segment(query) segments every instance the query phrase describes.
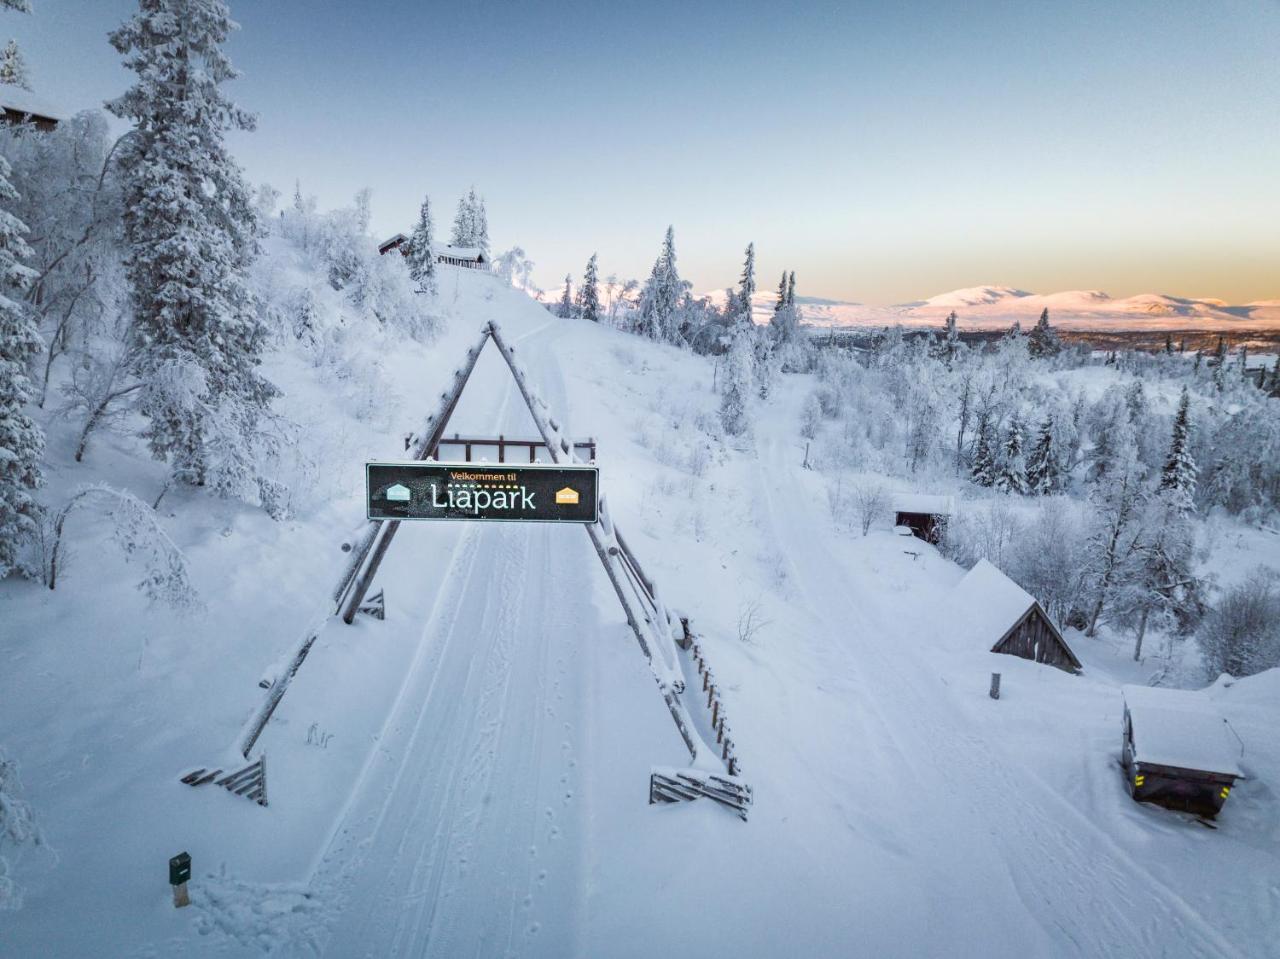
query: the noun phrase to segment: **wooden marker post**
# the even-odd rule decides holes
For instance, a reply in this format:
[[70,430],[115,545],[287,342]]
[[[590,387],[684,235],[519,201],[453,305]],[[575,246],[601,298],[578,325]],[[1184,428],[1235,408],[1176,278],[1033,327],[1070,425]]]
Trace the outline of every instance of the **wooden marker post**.
[[1001,674],[997,672],[991,674],[990,698],[997,700],[1000,698],[1000,690]]
[[185,907],[190,904],[187,886],[191,873],[191,858],[188,852],[182,852],[169,860],[169,880],[173,890],[175,908]]

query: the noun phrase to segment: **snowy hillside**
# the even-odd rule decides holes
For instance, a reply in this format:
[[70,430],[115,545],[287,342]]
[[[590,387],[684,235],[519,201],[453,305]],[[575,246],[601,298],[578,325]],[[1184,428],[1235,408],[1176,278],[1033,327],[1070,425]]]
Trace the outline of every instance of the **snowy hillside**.
[[[446,331],[430,345],[367,326],[341,352],[366,368],[342,388],[298,346],[274,355],[265,372],[284,389],[283,411],[302,424],[296,448],[314,481],[287,522],[195,491],[169,491],[161,506],[166,531],[187,554],[206,611],[181,615],[150,607],[132,586],[139,573],[105,550],[105,531],[87,516],[58,592],[6,580],[0,653],[8,667],[0,723],[55,858],[36,847],[20,859],[27,906],[3,917],[3,955],[412,955],[651,956],[672,951],[745,955],[894,955],[1258,957],[1273,954],[1280,852],[1280,691],[1275,670],[1211,692],[1243,741],[1245,773],[1215,831],[1129,799],[1118,768],[1120,685],[1151,676],[1114,643],[1068,634],[1085,667],[1081,677],[981,650],[936,619],[963,570],[917,539],[905,545],[881,515],[865,539],[833,526],[824,474],[803,468],[806,442],[797,433],[812,377],[782,376],[749,441],[726,438],[717,420],[712,360],[577,319],[560,319],[488,274],[443,269],[438,300]],[[223,758],[260,693],[256,681],[328,607],[327,591],[344,561],[340,546],[362,522],[364,459],[396,456],[484,321],[500,322],[568,436],[596,438],[603,483],[617,521],[672,605],[692,615],[720,680],[755,803],[746,824],[709,802],[647,806],[649,768],[683,762],[683,748],[586,537],[572,526],[415,524],[401,532],[375,586],[387,595],[387,619],[328,624],[260,743],[269,757],[270,807],[177,782],[183,770]],[[51,421],[49,496],[100,479],[154,499],[164,468],[138,458],[135,440],[112,439],[82,465],[71,460],[74,432]],[[489,346],[453,420],[462,433],[533,435],[507,371]],[[193,854],[192,910],[171,908],[164,860],[184,848]],[[289,285],[306,279],[280,250],[261,264]],[[1262,537],[1260,560],[1280,566],[1280,539]],[[1004,672],[1002,699],[987,698],[989,672]]]
[[[1043,295],[1003,286],[980,286],[937,295],[922,301],[881,307],[845,302],[800,298],[801,312],[805,323],[818,327],[940,326],[951,311],[956,311],[961,329],[1004,330],[1016,321],[1028,326],[1034,323],[1044,309],[1049,308],[1054,325],[1064,330],[1141,330],[1152,331],[1188,329],[1243,332],[1280,330],[1280,301],[1264,301],[1236,306],[1212,299],[1189,299],[1153,293],[1118,299],[1097,290],[1069,291]],[[765,322],[772,313],[776,296],[768,291],[758,292],[752,301],[757,322]]]

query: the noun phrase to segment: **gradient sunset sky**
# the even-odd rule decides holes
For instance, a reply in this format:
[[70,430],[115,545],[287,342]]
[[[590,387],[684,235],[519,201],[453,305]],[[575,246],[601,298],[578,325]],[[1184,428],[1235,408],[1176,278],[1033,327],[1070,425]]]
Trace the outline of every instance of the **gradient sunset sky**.
[[[702,292],[734,282],[747,241],[756,243],[762,286],[773,286],[782,268],[796,269],[800,293],[883,305],[990,282],[1043,292],[1082,288],[1220,298],[1236,303],[1280,297],[1280,3],[1275,0],[971,3],[613,3],[231,0],[242,29],[228,47],[243,76],[227,89],[259,118],[259,129],[231,140],[249,178],[291,192],[295,179],[326,208],[346,204],[360,187],[372,186],[375,232],[408,231],[423,193],[431,195],[444,234],[458,197],[472,183],[486,198],[495,251],[519,243],[537,264],[535,279],[550,287],[598,250],[603,274],[645,277],[668,222],[675,225],[680,270]],[[68,111],[98,105],[131,82],[105,35],[137,6],[129,0],[32,0],[34,15],[0,14],[0,37],[16,36],[32,70],[34,88]]]

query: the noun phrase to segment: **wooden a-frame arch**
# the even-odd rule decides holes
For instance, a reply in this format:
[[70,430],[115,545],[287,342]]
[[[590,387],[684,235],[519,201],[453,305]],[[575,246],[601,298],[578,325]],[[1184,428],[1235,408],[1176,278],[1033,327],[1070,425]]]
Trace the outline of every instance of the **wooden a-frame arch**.
[[[619,529],[613,524],[604,493],[600,495],[599,520],[585,528],[690,755],[688,768],[654,768],[650,779],[650,802],[667,802],[707,797],[734,809],[745,820],[753,791],[739,777],[741,771],[716,682],[688,621],[669,614],[653,580],[646,576]],[[349,625],[355,617],[400,526],[399,520],[371,521],[350,548],[351,556],[333,593],[334,607],[323,620],[307,631],[292,657],[275,676],[263,681],[268,693],[242,729],[235,748],[246,760],[320,632],[336,616]],[[495,322],[486,323],[433,413],[409,442],[408,457],[419,461],[433,458],[482,350],[491,339],[502,356],[555,464],[574,463],[574,445],[561,435],[560,423],[552,416],[544,401],[531,390],[526,373]],[[685,701],[697,701],[697,721]],[[194,785],[210,780],[202,775]]]

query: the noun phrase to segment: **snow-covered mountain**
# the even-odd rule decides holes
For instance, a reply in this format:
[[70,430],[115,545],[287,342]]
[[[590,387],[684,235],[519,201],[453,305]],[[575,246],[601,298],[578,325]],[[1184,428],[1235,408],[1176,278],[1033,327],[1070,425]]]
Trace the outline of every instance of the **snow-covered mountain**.
[[[1038,318],[1043,309],[1048,308],[1054,325],[1064,330],[1116,330],[1215,329],[1243,331],[1280,329],[1280,300],[1263,300],[1235,306],[1213,298],[1185,298],[1162,294],[1142,294],[1118,299],[1100,290],[1078,290],[1039,294],[1006,286],[990,285],[955,290],[918,301],[886,306],[871,306],[854,302],[798,297],[804,322],[817,327],[910,326],[938,326],[953,309],[962,329],[1001,329],[1019,320],[1025,326]],[[772,291],[757,292],[752,306],[758,323],[772,315],[775,295]],[[723,301],[723,292],[710,295]]]

